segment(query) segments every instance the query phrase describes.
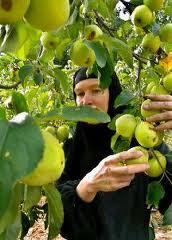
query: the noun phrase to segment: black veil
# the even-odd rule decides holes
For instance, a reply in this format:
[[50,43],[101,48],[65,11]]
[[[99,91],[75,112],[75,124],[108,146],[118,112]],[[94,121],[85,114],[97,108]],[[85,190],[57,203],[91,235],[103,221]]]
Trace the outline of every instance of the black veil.
[[[66,168],[64,172],[68,175],[71,180],[78,179],[82,178],[84,176],[92,169],[105,157],[113,153],[110,147],[111,138],[114,134],[114,131],[110,130],[107,126],[108,123],[98,124],[94,125],[82,122],[78,122],[76,126],[75,132],[72,141],[69,148],[67,143],[63,148],[68,148],[66,152]],[[114,102],[117,96],[121,91],[121,87],[118,79],[115,73],[112,76],[112,80],[109,86],[109,99],[108,114],[112,119],[119,112],[114,109]],[[87,75],[87,68],[81,68],[75,73],[73,81],[73,89],[78,82],[85,79],[94,78],[98,77],[94,74]],[[74,98],[76,100],[76,96],[73,90]]]

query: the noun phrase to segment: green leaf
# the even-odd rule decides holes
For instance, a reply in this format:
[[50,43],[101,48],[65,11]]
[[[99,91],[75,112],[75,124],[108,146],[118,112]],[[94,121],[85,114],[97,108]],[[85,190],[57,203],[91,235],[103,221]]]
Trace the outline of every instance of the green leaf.
[[62,89],[65,94],[68,94],[69,88],[69,82],[67,74],[58,68],[54,68],[54,72],[56,77],[60,82]]
[[43,186],[43,189],[47,198],[48,204],[48,216],[49,228],[48,239],[52,239],[56,237],[60,232],[60,229],[62,225],[64,218],[63,204],[62,203],[61,196],[57,189],[51,184]]
[[117,132],[112,136],[111,141],[111,149],[114,150],[115,149],[115,145],[117,140],[119,136],[119,134]]
[[39,161],[42,157],[44,148],[42,135],[39,128],[35,123],[33,119],[26,113],[21,113],[14,118],[10,121],[0,120],[0,181],[0,216],[2,216],[8,206],[10,199],[11,195],[10,193],[12,188],[14,184],[24,176],[31,172],[37,165]]
[[148,186],[147,192],[147,196],[146,203],[151,206],[154,205],[152,206],[156,206],[158,205],[160,200],[164,197],[165,192],[161,184],[161,183],[158,182],[158,181],[155,181],[151,182]]
[[127,90],[123,90],[117,97],[115,100],[115,105],[114,103],[115,108],[116,108],[120,106],[128,105],[130,101],[134,98],[133,94],[129,91]]
[[61,120],[76,121],[86,122],[92,124],[103,123],[110,122],[110,118],[108,114],[104,112],[94,109],[88,106],[83,106],[77,107],[73,106],[69,107],[68,106],[60,109],[51,111],[49,112],[41,118],[43,121],[56,120]]
[[19,233],[20,235],[21,227],[22,227],[21,224],[21,216],[19,212],[18,211],[18,215],[17,215],[14,223],[8,226],[8,228],[1,234],[0,235],[0,240],[5,240],[18,239]]
[[114,71],[113,68],[113,64],[110,58],[109,54],[108,53],[107,61],[105,67],[101,68],[99,66],[98,70],[100,73],[100,87],[104,88],[102,89],[108,88],[112,80],[112,76]]
[[43,75],[39,72],[35,71],[33,75],[33,82],[34,80],[35,84],[40,85],[42,82],[43,84]]
[[0,107],[0,119],[6,119],[6,111],[4,107]]
[[147,240],[155,240],[155,234],[153,226],[149,226],[149,239]]
[[120,136],[116,135],[117,140],[116,138],[114,142],[115,143],[113,146],[111,142],[111,147],[114,153],[118,153],[123,151],[127,151],[129,149],[130,145],[130,141],[127,139],[125,139]]
[[23,204],[23,210],[26,211],[30,208],[37,204],[39,201],[41,197],[41,187],[36,187],[25,185],[25,198]]
[[112,42],[112,45],[116,51],[117,51],[120,56],[127,64],[130,68],[133,68],[133,55],[132,51],[128,46],[127,44],[120,40],[116,38],[111,38]]
[[107,50],[103,47],[99,41],[92,41],[84,40],[84,42],[86,45],[88,47],[94,50],[94,52],[96,56],[96,61],[99,67],[100,66],[101,68],[105,67],[107,59]]
[[27,76],[31,76],[33,72],[33,66],[31,65],[26,65],[22,66],[19,70],[19,74],[18,72],[20,80],[23,81],[24,81]]
[[7,227],[8,226],[12,224],[15,220],[18,214],[19,210],[19,205],[23,199],[24,195],[24,186],[21,184],[16,184],[13,190],[10,198],[10,202],[8,207],[4,214],[1,216],[0,217],[0,234],[4,232]]
[[169,16],[172,16],[172,4],[165,7],[165,14]]
[[19,92],[14,91],[12,94],[12,104],[14,109],[16,113],[17,114],[23,112],[29,112],[28,106],[24,95]]
[[163,225],[172,225],[172,203],[166,211],[163,218]]

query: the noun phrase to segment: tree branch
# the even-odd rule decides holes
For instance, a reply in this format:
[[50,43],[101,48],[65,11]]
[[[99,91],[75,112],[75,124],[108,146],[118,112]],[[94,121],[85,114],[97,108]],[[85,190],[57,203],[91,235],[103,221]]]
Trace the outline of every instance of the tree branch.
[[97,10],[93,10],[95,14],[96,18],[96,20],[99,26],[104,28],[109,34],[110,36],[114,37],[114,29],[113,29],[106,25],[106,23],[105,23],[103,18],[98,14]]
[[0,84],[0,89],[10,89],[17,88],[20,83],[21,85],[21,81],[18,82],[12,85],[4,85]]

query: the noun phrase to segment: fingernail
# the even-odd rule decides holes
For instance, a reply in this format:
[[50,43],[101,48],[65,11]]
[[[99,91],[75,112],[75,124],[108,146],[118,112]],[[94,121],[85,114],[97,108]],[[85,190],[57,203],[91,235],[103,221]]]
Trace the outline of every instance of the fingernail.
[[145,109],[149,109],[150,105],[148,104],[146,104],[142,107]]

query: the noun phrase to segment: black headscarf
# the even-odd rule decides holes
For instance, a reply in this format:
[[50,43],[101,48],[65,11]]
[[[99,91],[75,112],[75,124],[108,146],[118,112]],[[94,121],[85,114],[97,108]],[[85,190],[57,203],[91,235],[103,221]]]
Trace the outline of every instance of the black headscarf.
[[[113,153],[110,146],[111,138],[114,132],[107,127],[107,123],[103,124],[98,124],[94,125],[81,122],[77,122],[76,129],[73,138],[71,146],[66,154],[66,159],[67,159],[65,172],[68,176],[69,173],[70,179],[74,180],[82,178],[84,176],[92,169],[104,158]],[[109,86],[109,98],[108,115],[112,118],[119,112],[115,111],[114,106],[114,102],[117,96],[121,91],[121,87],[118,79],[115,72],[112,77],[112,80]],[[81,68],[75,73],[73,81],[73,90],[76,84],[81,81],[87,79],[94,78],[98,77],[94,74],[87,75],[87,68]],[[74,97],[76,101],[76,95],[73,91]]]

